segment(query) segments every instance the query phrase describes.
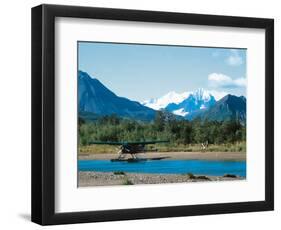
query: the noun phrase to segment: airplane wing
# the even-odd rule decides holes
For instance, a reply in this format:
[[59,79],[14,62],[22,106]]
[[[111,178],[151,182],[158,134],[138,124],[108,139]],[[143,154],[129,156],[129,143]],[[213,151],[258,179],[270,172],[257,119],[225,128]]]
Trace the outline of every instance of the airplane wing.
[[129,142],[125,142],[128,144],[136,144],[134,145],[141,144],[145,145],[150,144],[163,143],[167,143],[170,141],[166,140],[157,140],[153,141],[143,141]]
[[111,142],[107,141],[109,142],[103,141],[93,141],[88,144],[94,144],[109,145],[122,145],[125,143],[123,142]]

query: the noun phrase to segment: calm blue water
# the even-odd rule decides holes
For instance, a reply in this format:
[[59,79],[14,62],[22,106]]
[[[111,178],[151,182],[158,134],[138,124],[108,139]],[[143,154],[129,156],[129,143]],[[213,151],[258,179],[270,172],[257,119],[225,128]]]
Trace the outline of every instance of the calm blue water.
[[206,175],[217,176],[222,176],[225,174],[233,174],[241,176],[246,178],[246,162],[230,161],[220,161],[198,160],[166,160],[142,161],[135,163],[131,163],[124,161],[111,162],[110,160],[78,160],[78,171],[89,171],[108,172],[121,171],[125,172],[144,173],[155,173],[176,174],[189,173]]

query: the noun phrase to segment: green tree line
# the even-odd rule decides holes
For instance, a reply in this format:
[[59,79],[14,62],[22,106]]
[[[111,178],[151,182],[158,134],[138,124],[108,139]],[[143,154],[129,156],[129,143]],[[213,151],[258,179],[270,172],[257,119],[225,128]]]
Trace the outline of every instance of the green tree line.
[[118,117],[114,115],[100,117],[95,121],[86,121],[79,117],[79,143],[81,147],[87,145],[92,141],[133,141],[156,140],[169,140],[173,145],[178,144],[184,145],[191,144],[199,144],[203,142],[207,142],[210,144],[226,144],[246,141],[246,127],[234,120],[229,120],[220,122],[218,121],[204,121],[197,119],[192,121],[184,120],[180,120],[173,114],[162,111],[158,111],[153,122],[147,123]]

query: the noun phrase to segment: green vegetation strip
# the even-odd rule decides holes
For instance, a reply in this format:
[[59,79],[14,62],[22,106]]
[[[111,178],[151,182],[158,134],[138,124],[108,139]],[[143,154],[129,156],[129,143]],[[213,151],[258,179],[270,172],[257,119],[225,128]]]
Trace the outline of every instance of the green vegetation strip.
[[[169,113],[162,112],[158,112],[153,122],[144,122],[122,118],[113,115],[100,117],[93,121],[90,121],[79,118],[79,151],[82,153],[96,152],[95,153],[116,153],[116,146],[100,145],[88,145],[92,141],[116,141],[120,142],[125,141],[163,140],[169,140],[169,143],[157,144],[155,145],[158,151],[168,152],[175,151],[188,151],[193,152],[202,150],[201,143],[208,143],[208,151],[219,151],[224,152],[228,151],[233,152],[246,152],[246,125],[235,120],[215,121],[202,120],[198,119],[191,121],[181,119]],[[153,147],[148,145],[148,150]]]

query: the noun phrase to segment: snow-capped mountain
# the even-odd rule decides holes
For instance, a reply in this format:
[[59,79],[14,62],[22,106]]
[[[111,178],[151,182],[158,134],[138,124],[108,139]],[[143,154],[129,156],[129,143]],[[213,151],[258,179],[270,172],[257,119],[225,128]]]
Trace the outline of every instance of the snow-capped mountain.
[[190,92],[185,92],[180,94],[173,91],[172,91],[159,98],[155,98],[144,101],[142,104],[153,109],[158,110],[165,108],[166,108],[167,105],[171,103],[180,103],[190,95]]
[[208,91],[201,88],[199,88],[199,89],[193,92],[186,92],[179,94],[173,91],[157,99],[151,99],[143,102],[142,104],[148,107],[152,108],[156,110],[163,109],[165,109],[177,115],[184,116],[185,116],[194,111],[202,109],[206,109],[210,107],[215,104],[216,100],[214,96]]
[[78,77],[79,116],[85,119],[95,119],[100,116],[111,115],[113,114],[118,116],[136,120],[147,121],[154,121],[156,112],[153,108],[158,109],[164,109],[173,113],[178,116],[184,117],[184,119],[191,120],[198,118],[205,120],[213,120],[222,121],[230,119],[235,119],[245,124],[246,120],[246,99],[243,95],[239,97],[229,94],[216,101],[215,97],[208,91],[201,89],[199,89],[193,92],[187,92],[180,94],[173,92],[167,94],[160,98],[147,101],[142,104],[136,101],[133,101],[127,98],[117,96],[105,86],[97,79],[92,77],[85,72],[79,70]]
[[171,103],[166,106],[165,109],[175,114],[185,116],[192,112],[204,109],[208,109],[216,103],[215,97],[208,92],[209,91],[204,91],[203,89],[199,89],[189,95],[186,99],[179,103]]
[[216,104],[208,109],[207,109],[196,111],[186,116],[185,118],[189,120],[193,120],[195,118],[200,118],[203,120],[214,120],[218,121],[233,120],[239,121],[240,123],[245,124],[246,122],[246,98],[243,96],[238,97],[238,96],[228,94],[224,97],[215,103]]

